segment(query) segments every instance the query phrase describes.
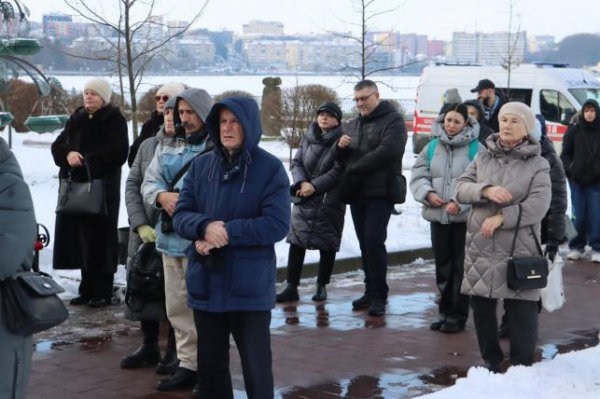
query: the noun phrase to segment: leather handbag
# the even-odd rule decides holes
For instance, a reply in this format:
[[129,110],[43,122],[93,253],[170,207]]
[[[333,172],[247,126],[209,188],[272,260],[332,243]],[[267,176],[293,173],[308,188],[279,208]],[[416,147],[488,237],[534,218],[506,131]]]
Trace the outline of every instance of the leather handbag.
[[77,182],[73,180],[70,171],[68,179],[60,179],[59,193],[58,198],[56,212],[57,214],[80,215],[90,215],[107,216],[107,211],[104,182],[104,179],[92,179],[90,169],[88,164],[84,162],[88,180],[87,182]]
[[540,289],[546,287],[549,270],[548,259],[543,256],[542,248],[532,227],[530,226],[531,232],[534,238],[539,254],[538,256],[523,258],[515,258],[513,257],[517,236],[520,226],[522,210],[521,205],[519,205],[519,211],[517,223],[513,239],[507,266],[507,287],[514,290],[519,290]]
[[47,274],[42,272],[23,270],[2,281],[2,313],[9,331],[23,336],[27,336],[47,330],[65,321],[68,317],[68,311],[62,301],[57,294],[65,290]]
[[164,301],[165,295],[165,287],[163,263],[161,253],[156,250],[155,243],[150,242],[141,244],[137,252],[133,257],[129,268],[125,298],[125,302],[130,309],[135,312],[141,311],[146,302],[159,301]]

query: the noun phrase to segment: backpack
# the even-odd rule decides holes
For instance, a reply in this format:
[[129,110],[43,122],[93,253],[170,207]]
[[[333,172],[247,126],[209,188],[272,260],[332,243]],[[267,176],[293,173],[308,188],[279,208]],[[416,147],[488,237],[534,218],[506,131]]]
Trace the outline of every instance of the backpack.
[[[430,165],[434,155],[435,149],[439,141],[439,138],[433,138],[429,143],[427,150],[427,155],[428,165]],[[474,138],[469,144],[469,157],[470,161],[474,161],[473,160],[477,154],[478,150],[478,140]]]
[[125,297],[125,302],[132,311],[137,312],[142,310],[145,302],[152,301],[164,301],[165,296],[163,264],[161,255],[156,249],[154,243],[143,243],[138,250],[132,259],[128,273],[127,286]]

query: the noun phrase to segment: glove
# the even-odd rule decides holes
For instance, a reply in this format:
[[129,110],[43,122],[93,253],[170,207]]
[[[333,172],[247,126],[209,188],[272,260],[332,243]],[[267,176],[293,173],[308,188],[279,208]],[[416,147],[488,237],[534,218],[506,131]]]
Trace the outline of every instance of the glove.
[[544,252],[544,256],[549,257],[547,258],[551,260],[551,262],[554,262],[554,260],[558,251],[558,247],[557,245],[547,244]]
[[155,242],[157,238],[157,235],[155,229],[146,224],[144,224],[137,227],[137,231],[140,237],[144,243]]

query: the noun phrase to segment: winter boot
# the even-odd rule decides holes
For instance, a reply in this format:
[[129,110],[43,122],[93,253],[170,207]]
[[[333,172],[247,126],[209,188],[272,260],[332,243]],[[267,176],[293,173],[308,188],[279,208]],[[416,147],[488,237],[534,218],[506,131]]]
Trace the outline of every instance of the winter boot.
[[299,300],[299,296],[297,288],[297,286],[293,284],[288,283],[285,289],[280,293],[276,295],[276,301],[277,303],[298,301]]
[[144,344],[131,354],[122,358],[120,365],[122,369],[132,369],[151,366],[155,366],[159,362],[160,358],[160,353],[159,348],[157,343],[155,344]]
[[317,284],[316,287],[316,293],[313,295],[312,300],[315,301],[324,301],[327,299],[327,295],[326,286],[321,284]]
[[170,375],[174,374],[177,370],[179,366],[180,361],[177,357],[175,335],[173,327],[169,324],[169,330],[167,343],[167,347],[164,355],[158,364],[155,370],[156,374],[166,375]]
[[358,299],[353,301],[352,305],[354,309],[366,309],[370,307],[371,305],[371,298],[366,294],[363,295],[363,296]]

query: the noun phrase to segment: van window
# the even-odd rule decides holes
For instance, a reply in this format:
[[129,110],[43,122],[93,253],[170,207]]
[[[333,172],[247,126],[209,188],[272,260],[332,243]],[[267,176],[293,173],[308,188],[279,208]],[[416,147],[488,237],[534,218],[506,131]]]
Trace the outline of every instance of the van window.
[[510,91],[506,88],[501,88],[500,90],[503,95],[508,98],[509,101],[521,102],[531,106],[532,93],[532,89],[523,89],[511,88]]
[[569,89],[569,91],[577,100],[581,104],[585,103],[589,99],[593,99],[600,103],[600,89],[594,88],[581,88],[579,89]]
[[557,91],[553,90],[542,90],[540,93],[540,110],[545,119],[550,122],[567,123],[576,112],[575,108],[565,96]]

